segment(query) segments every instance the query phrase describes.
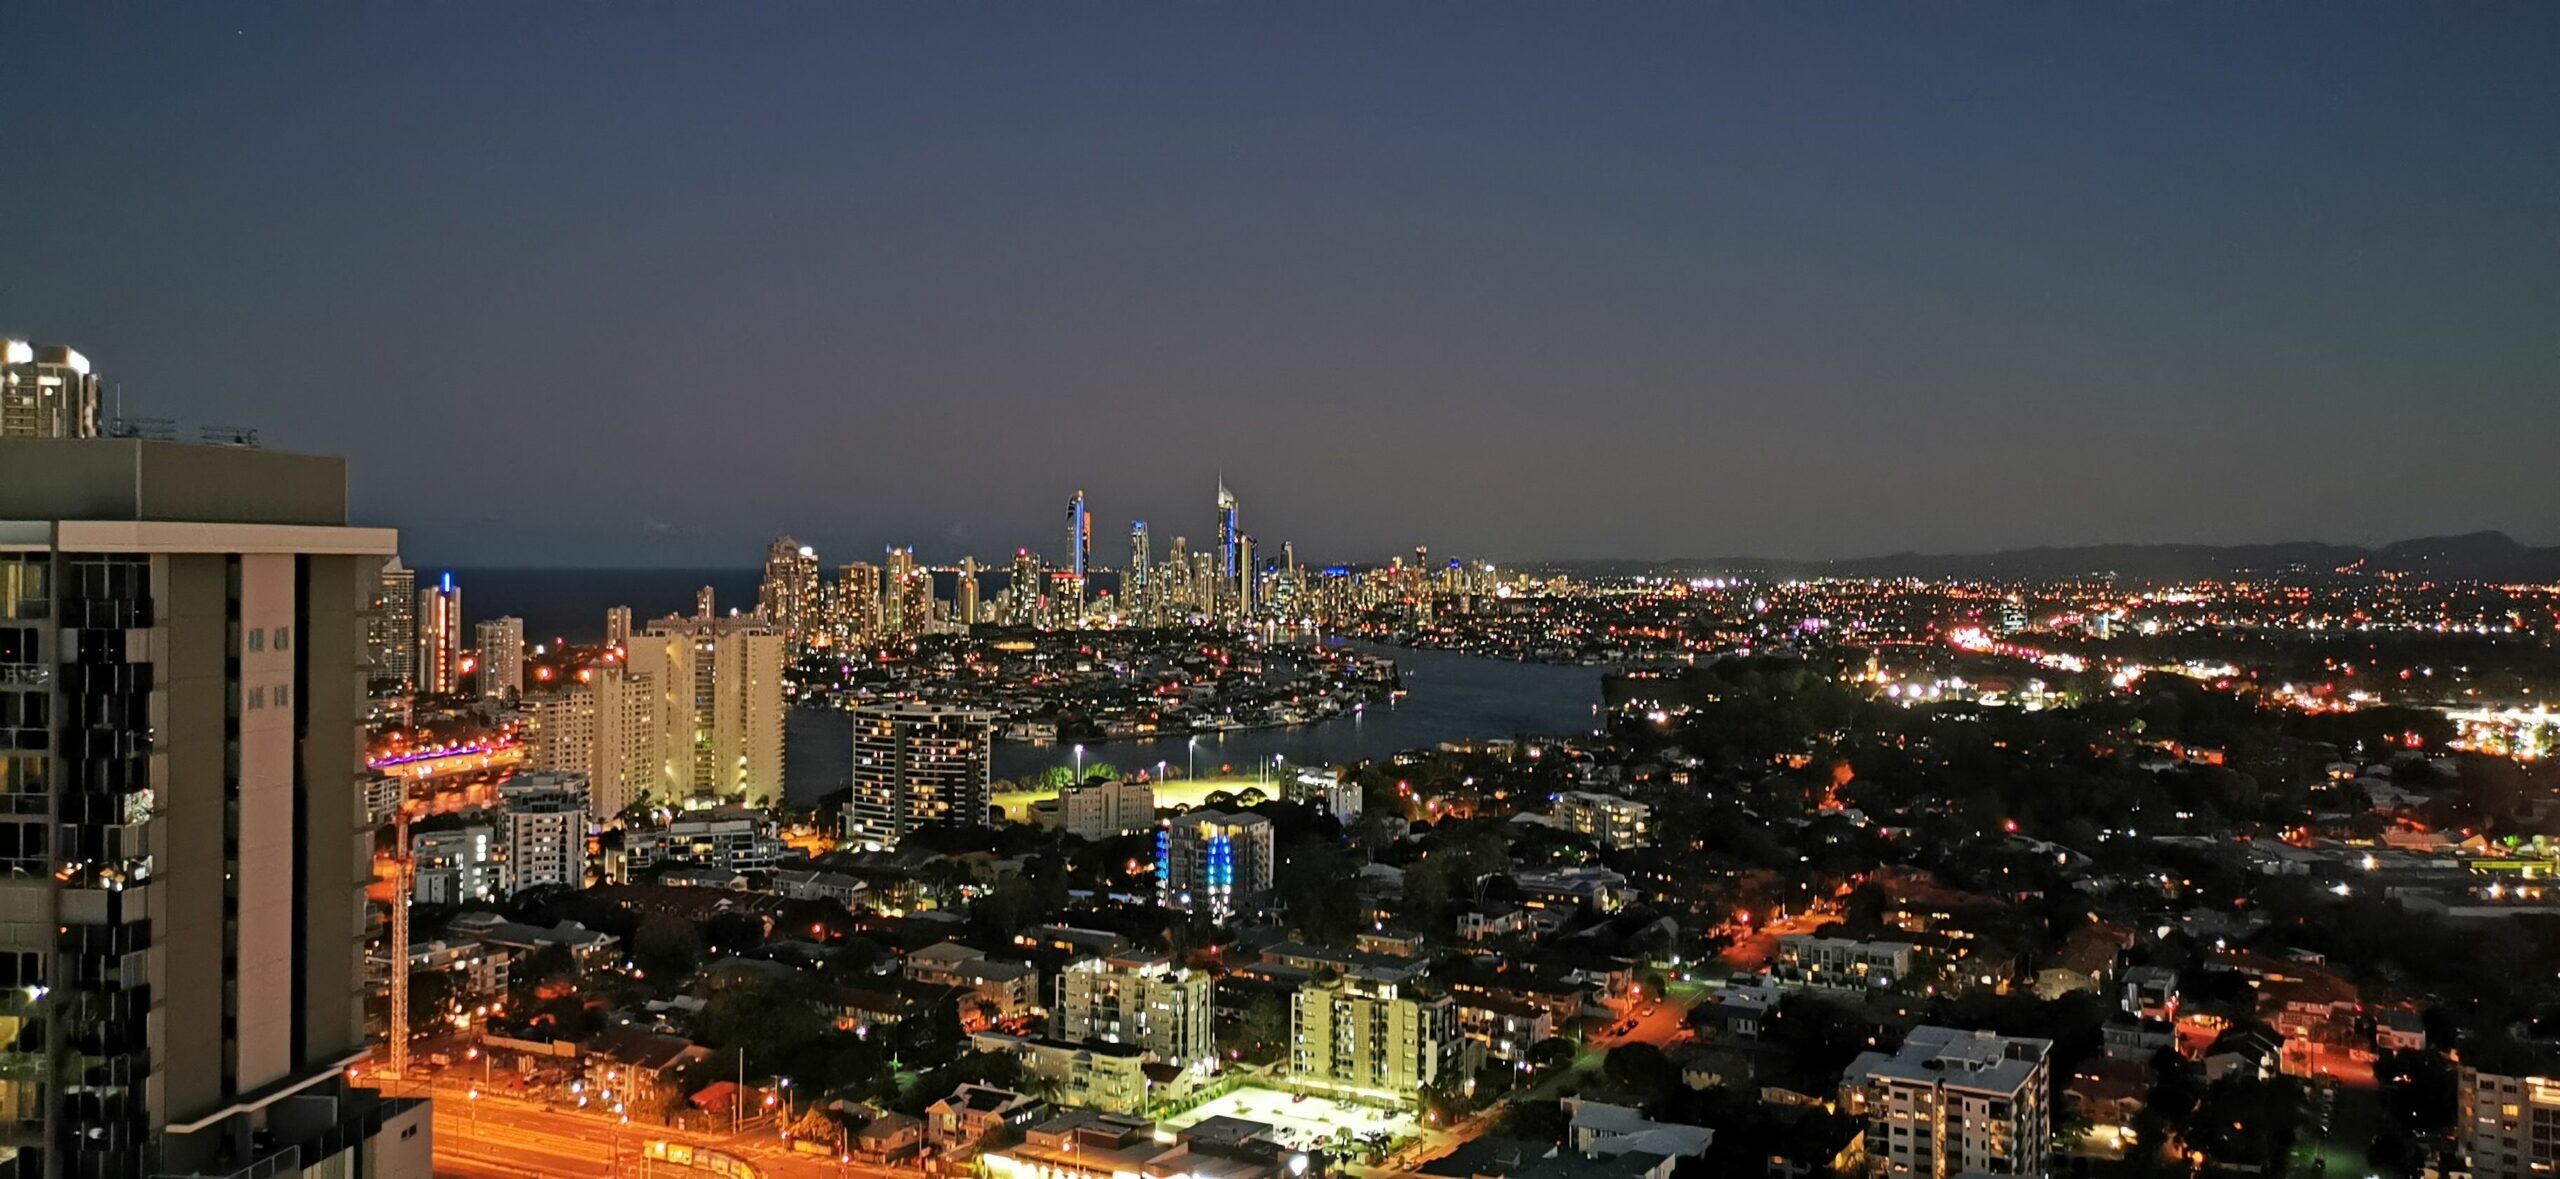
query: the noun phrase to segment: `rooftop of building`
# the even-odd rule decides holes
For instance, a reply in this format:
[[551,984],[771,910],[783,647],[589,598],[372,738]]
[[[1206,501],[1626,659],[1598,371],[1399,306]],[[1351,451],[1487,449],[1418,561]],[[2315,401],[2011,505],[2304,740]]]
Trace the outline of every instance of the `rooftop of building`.
[[1991,1032],[1923,1026],[1912,1029],[1895,1053],[1864,1052],[1848,1067],[1843,1079],[1852,1083],[1880,1082],[1928,1084],[2005,1095],[2023,1088],[2052,1050],[2051,1041],[2024,1037],[2004,1037]]
[[0,520],[186,522],[344,527],[347,523],[347,468],[344,459],[239,446],[173,442],[135,438],[0,438],[0,468],[11,475],[0,487]]

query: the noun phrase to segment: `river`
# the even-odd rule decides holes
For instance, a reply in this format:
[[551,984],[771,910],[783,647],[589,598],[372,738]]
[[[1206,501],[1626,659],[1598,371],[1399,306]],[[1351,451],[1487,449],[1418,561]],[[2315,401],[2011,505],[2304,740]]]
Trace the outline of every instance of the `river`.
[[[1301,726],[1154,739],[1086,743],[1084,760],[1130,771],[1164,765],[1179,770],[1195,756],[1198,773],[1207,774],[1229,766],[1241,773],[1276,755],[1295,765],[1351,763],[1455,740],[1589,732],[1601,693],[1601,669],[1515,662],[1452,652],[1395,648],[1352,642],[1350,647],[1396,660],[1408,695],[1396,703],[1378,703],[1357,714]],[[850,772],[850,717],[836,710],[794,709],[786,724],[786,793],[801,805],[848,784]],[[1002,742],[995,747],[994,776],[1015,780],[1073,760],[1073,746]]]

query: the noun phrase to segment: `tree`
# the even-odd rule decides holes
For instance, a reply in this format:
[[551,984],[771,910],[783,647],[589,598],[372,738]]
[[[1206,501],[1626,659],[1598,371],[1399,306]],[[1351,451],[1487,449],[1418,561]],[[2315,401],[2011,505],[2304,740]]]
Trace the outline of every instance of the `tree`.
[[1651,1105],[1661,1099],[1671,1088],[1680,1084],[1680,1070],[1659,1047],[1648,1043],[1632,1042],[1611,1049],[1604,1058],[1602,1068],[1603,1075],[1635,1096],[1639,1104]]
[[1528,1049],[1525,1059],[1532,1069],[1540,1073],[1548,1073],[1570,1066],[1578,1056],[1578,1049],[1572,1041],[1561,1037],[1549,1037],[1534,1044]]
[[692,923],[676,916],[660,913],[644,918],[632,937],[633,959],[643,973],[665,981],[682,980],[698,966],[702,958],[702,942],[698,931]]

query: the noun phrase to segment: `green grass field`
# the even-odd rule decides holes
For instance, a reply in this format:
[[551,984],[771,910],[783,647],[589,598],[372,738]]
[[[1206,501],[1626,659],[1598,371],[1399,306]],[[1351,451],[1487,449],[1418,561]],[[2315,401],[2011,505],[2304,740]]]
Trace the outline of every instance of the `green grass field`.
[[[1270,796],[1278,796],[1277,781],[1260,781],[1250,775],[1235,776],[1206,776],[1195,779],[1176,779],[1155,783],[1156,806],[1191,808],[1204,805],[1208,795],[1223,791],[1233,794],[1258,787]],[[993,796],[994,804],[1002,808],[1008,821],[1028,821],[1029,809],[1033,804],[1058,798],[1058,792],[1050,789],[1017,790],[997,791]]]

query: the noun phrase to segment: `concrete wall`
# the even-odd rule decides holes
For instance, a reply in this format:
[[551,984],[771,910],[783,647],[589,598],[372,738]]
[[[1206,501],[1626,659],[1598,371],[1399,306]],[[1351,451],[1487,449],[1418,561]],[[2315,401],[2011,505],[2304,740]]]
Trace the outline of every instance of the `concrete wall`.
[[0,519],[61,519],[175,521],[218,521],[230,523],[344,525],[346,516],[346,479],[343,459],[254,449],[121,439],[0,439],[0,469],[10,476],[0,483]]

